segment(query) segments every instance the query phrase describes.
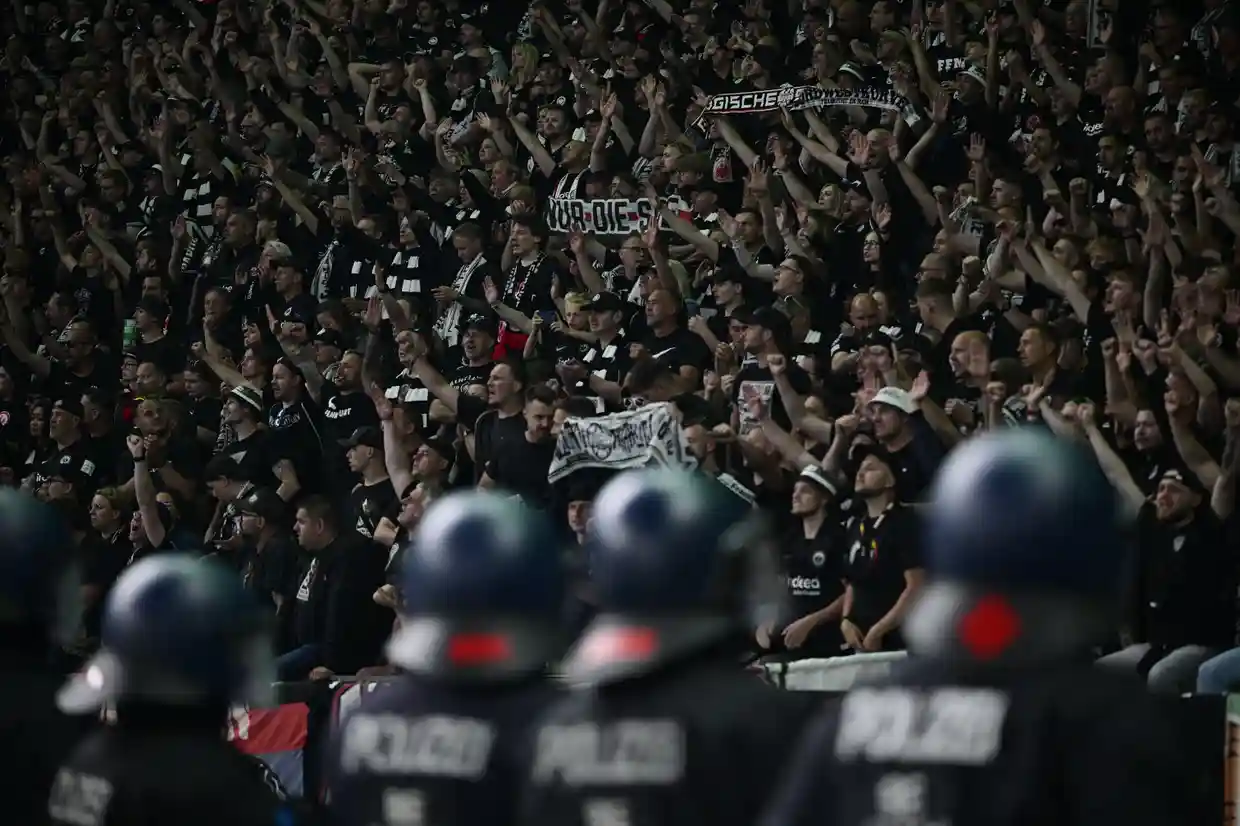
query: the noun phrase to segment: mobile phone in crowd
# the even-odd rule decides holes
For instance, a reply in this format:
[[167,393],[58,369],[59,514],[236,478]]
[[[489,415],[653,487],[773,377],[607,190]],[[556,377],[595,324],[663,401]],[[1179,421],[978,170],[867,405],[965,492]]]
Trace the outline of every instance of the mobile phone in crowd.
[[549,327],[551,324],[557,320],[557,314],[555,310],[543,310],[538,312],[538,316],[542,319],[543,323]]
[[701,307],[699,302],[695,300],[686,300],[684,303],[688,317],[694,317],[700,315],[701,311]]

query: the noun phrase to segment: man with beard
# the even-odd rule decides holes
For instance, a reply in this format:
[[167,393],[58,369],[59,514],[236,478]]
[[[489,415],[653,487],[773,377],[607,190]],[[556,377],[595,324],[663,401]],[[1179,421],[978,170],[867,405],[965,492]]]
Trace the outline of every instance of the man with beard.
[[897,495],[895,463],[881,447],[861,446],[853,449],[853,460],[856,464],[853,493],[860,504],[845,522],[843,577],[845,583],[840,628],[845,644],[858,653],[901,649],[905,648],[901,628],[905,615],[922,583],[923,575],[916,513],[911,507],[900,502]]
[[[919,408],[923,398],[896,387],[888,386],[880,389],[867,406],[866,417],[872,424],[874,438],[882,448],[895,470],[899,501],[914,502],[919,500],[943,457],[945,451],[942,443],[921,416]],[[835,425],[846,433],[855,432],[860,423],[856,416],[841,416]]]
[[548,470],[555,450],[555,441],[550,436],[557,396],[554,391],[543,385],[536,385],[526,390],[524,408],[522,413],[525,429],[522,439],[505,441],[497,444],[483,467],[480,486],[519,495],[529,506],[542,509],[550,504],[551,487],[548,481]]
[[54,361],[46,356],[32,352],[10,322],[5,305],[0,301],[0,334],[11,353],[36,376],[45,380],[48,387],[57,388],[64,398],[80,399],[81,395],[93,387],[106,388],[113,385],[117,371],[100,351],[98,337],[90,322],[81,318],[74,319],[66,328],[64,334],[64,361]]
[[731,401],[734,412],[734,429],[742,436],[761,425],[750,413],[751,402],[758,401],[767,408],[775,422],[785,429],[790,429],[791,425],[782,397],[775,389],[778,375],[782,373],[787,382],[784,386],[800,397],[811,391],[811,377],[794,362],[789,362],[783,354],[789,352],[792,344],[790,324],[786,315],[773,308],[765,307],[755,310],[741,310],[736,315],[737,320],[746,325],[743,343],[746,354],[753,358],[744,363],[735,377]]
[[83,487],[79,492],[84,495],[90,492],[87,488],[102,477],[104,469],[97,464],[98,457],[83,433],[81,425],[85,412],[80,397],[63,399],[53,404],[49,424],[49,435],[57,450],[30,478],[31,489],[37,489],[46,480],[58,474],[68,473],[82,482]]
[[487,315],[471,314],[465,323],[459,349],[450,350],[447,356],[448,364],[458,364],[451,372],[450,384],[460,390],[474,384],[485,383],[493,363],[492,355],[494,350],[496,337],[496,326],[494,320]]
[[1135,584],[1126,609],[1123,649],[1102,658],[1098,663],[1138,673],[1146,679],[1152,690],[1177,695],[1195,688],[1198,668],[1213,655],[1230,646],[1235,623],[1235,569],[1227,549],[1226,534],[1219,514],[1212,507],[1211,497],[1192,473],[1173,467],[1162,471],[1152,503],[1098,430],[1093,404],[1080,405],[1077,415],[1102,468],[1138,516]]
[[304,375],[288,358],[282,358],[273,366],[271,383],[273,403],[267,415],[270,452],[269,456],[275,462],[282,489],[281,496],[290,502],[295,493],[285,497],[288,488],[299,492],[317,490],[324,481],[321,471],[322,445],[323,445],[321,412],[306,388]]
[[560,103],[554,101],[539,109],[536,130],[532,129],[516,117],[510,117],[509,122],[517,138],[530,154],[527,169],[539,200],[555,197],[576,198],[581,175],[588,167],[590,150],[583,142],[570,139],[573,129],[567,108]]
[[[243,585],[255,596],[258,603],[269,609],[278,620],[282,615],[286,621],[290,612],[283,609],[295,592],[299,570],[298,551],[288,529],[288,505],[271,489],[253,488],[236,503],[239,531],[244,543],[241,572]],[[277,650],[286,639],[277,634]]]

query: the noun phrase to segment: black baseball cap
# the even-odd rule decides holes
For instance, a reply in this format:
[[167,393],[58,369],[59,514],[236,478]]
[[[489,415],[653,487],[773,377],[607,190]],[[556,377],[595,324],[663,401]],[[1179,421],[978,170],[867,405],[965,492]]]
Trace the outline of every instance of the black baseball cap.
[[770,331],[778,341],[782,341],[791,336],[791,325],[787,316],[772,307],[766,306],[753,309],[747,308],[737,309],[731,317],[749,326],[760,326]]
[[257,516],[268,521],[280,521],[286,513],[286,504],[274,491],[264,488],[258,488],[249,492],[237,502],[237,508],[240,513]]
[[52,408],[62,410],[80,419],[84,417],[84,409],[80,397],[75,397],[71,396],[56,400]]
[[338,331],[329,329],[321,329],[314,335],[314,343],[327,345],[342,350],[347,349],[343,336]]
[[204,481],[213,481],[221,479],[236,481],[246,481],[246,475],[237,460],[228,455],[219,455],[210,459],[205,466],[202,477]]
[[465,322],[462,331],[475,330],[486,333],[493,337],[498,335],[497,325],[493,318],[486,315],[476,313],[469,316]]
[[290,303],[285,309],[282,315],[282,321],[289,323],[302,324],[306,326],[310,326],[313,319],[304,312],[296,304]]
[[339,442],[344,448],[351,448],[359,446],[365,446],[381,450],[383,446],[383,436],[380,430],[372,426],[364,426],[358,428],[346,439]]
[[861,342],[862,346],[871,347],[882,347],[890,351],[893,344],[897,344],[899,339],[892,336],[887,332],[880,330],[874,330],[867,333],[863,338]]
[[623,311],[625,304],[623,300],[616,293],[608,291],[603,291],[592,296],[589,301],[582,306],[582,309],[586,311],[609,312],[616,312]]
[[1195,474],[1187,470],[1173,467],[1166,470],[1160,478],[1160,481],[1167,481],[1175,483],[1189,491],[1200,495],[1206,493],[1205,488]]
[[747,276],[743,269],[732,264],[725,264],[715,269],[710,278],[711,285],[722,283],[744,284],[747,280]]
[[73,486],[77,492],[89,492],[91,478],[81,471],[77,462],[73,461],[65,462],[55,459],[49,459],[40,467],[40,473],[45,481],[57,480],[62,481]]
[[442,458],[448,467],[451,467],[455,460],[456,456],[456,452],[453,444],[448,440],[437,437],[431,437],[424,440],[423,444]]

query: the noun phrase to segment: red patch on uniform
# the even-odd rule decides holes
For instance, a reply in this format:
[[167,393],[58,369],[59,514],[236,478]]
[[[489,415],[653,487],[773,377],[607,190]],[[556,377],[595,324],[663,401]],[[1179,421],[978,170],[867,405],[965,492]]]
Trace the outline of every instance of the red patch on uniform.
[[958,628],[959,638],[967,650],[976,658],[984,660],[993,659],[1008,649],[1020,633],[1020,622],[1015,612],[1005,599],[995,596],[988,596],[979,600],[961,619]]
[[482,665],[505,661],[511,657],[511,649],[507,637],[495,634],[458,634],[449,640],[447,648],[447,656],[450,662],[457,665],[470,666]]

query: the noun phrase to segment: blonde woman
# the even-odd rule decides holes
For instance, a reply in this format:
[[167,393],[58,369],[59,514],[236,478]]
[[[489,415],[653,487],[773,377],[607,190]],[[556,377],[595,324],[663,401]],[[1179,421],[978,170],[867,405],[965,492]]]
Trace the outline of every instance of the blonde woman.
[[528,89],[533,83],[538,69],[539,55],[537,48],[533,44],[526,42],[519,42],[512,47],[508,84],[513,94],[518,94],[524,91],[528,94]]

